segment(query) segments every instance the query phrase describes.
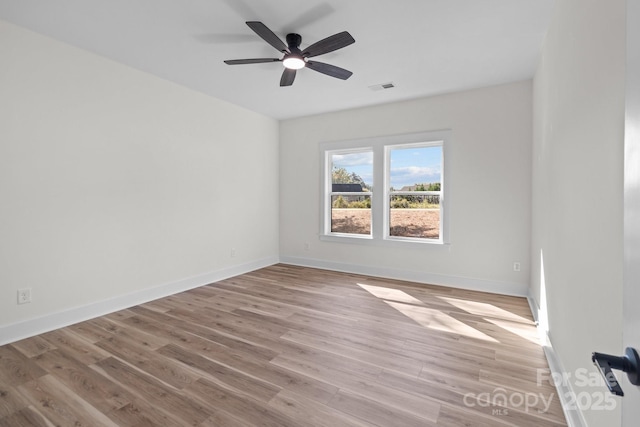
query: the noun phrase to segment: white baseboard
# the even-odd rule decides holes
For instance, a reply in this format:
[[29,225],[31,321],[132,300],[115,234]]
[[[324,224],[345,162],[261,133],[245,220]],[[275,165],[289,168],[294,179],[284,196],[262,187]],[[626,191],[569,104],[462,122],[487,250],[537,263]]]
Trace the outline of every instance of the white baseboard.
[[164,297],[239,275],[278,263],[278,257],[266,258],[183,279],[178,281],[164,284],[132,293],[115,297],[105,300],[23,321],[5,326],[0,326],[0,345],[6,344],[73,324]]
[[[556,389],[564,412],[568,427],[588,427],[581,410],[575,404],[575,399],[570,403],[569,397],[576,395],[571,385],[571,381],[558,381],[556,384]],[[539,308],[534,298],[528,295],[527,299],[534,318],[538,326],[538,330],[550,371],[553,374],[558,374],[559,377],[567,372],[554,349],[550,338],[545,330],[540,324],[538,316]],[[575,407],[568,410],[569,406]]]
[[419,283],[430,284],[497,294],[525,297],[528,295],[528,285],[511,283],[430,273],[406,269],[398,269],[342,263],[308,258],[285,256],[281,256],[280,262],[288,264],[364,275],[410,281]]

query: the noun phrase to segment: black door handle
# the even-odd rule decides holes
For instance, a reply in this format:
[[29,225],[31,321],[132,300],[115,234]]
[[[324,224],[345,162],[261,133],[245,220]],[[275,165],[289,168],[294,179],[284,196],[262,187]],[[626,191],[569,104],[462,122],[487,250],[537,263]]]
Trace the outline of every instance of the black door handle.
[[632,385],[640,385],[640,358],[635,349],[628,347],[625,351],[625,355],[621,357],[604,354],[596,352],[592,353],[592,360],[599,369],[604,378],[608,388],[614,394],[620,396],[625,396],[612,370],[620,370],[626,373]]

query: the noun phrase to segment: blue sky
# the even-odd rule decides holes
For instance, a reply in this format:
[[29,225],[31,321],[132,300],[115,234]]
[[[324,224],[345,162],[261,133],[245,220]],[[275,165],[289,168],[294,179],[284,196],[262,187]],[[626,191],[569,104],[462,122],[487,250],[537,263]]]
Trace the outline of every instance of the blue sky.
[[[411,147],[391,150],[391,172],[390,183],[393,188],[398,190],[404,186],[408,186],[422,183],[441,182],[441,165],[442,151],[441,147]],[[333,155],[333,167],[343,167],[349,172],[355,172],[369,185],[373,185],[373,152],[363,152],[361,153],[352,153],[341,155]]]

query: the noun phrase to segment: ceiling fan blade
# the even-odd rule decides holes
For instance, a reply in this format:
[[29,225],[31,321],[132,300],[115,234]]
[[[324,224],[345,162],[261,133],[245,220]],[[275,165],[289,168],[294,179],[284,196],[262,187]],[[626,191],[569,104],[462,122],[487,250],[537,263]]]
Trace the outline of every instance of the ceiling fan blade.
[[324,63],[315,61],[310,61],[306,63],[306,67],[318,72],[340,79],[345,80],[349,78],[353,73],[345,69],[339,67]]
[[289,52],[287,45],[267,27],[262,22],[256,21],[247,21],[246,23],[254,32],[279,51],[282,52]]
[[285,68],[281,78],[280,84],[281,88],[283,86],[291,86],[293,83],[295,79],[296,75],[296,71],[295,69],[291,69]]
[[331,52],[340,49],[356,42],[355,40],[346,30],[326,38],[315,43],[306,48],[303,52],[303,57],[312,57]]
[[258,63],[279,62],[280,60],[281,59],[273,58],[256,58],[252,59],[245,59],[229,60],[225,60],[224,62],[229,65],[255,64]]

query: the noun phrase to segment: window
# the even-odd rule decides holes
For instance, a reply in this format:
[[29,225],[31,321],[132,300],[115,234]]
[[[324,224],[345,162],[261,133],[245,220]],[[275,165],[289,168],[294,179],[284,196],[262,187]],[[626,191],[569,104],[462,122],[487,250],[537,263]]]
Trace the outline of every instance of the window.
[[385,198],[387,204],[385,208],[388,220],[385,224],[385,232],[387,237],[396,238],[400,237],[405,238],[428,239],[439,240],[441,232],[440,219],[440,199],[442,184],[442,146],[440,142],[436,142],[385,147],[388,164],[384,174],[388,177],[388,191]]
[[321,239],[326,240],[351,241],[365,243],[399,244],[414,243],[448,243],[447,236],[446,200],[444,193],[446,148],[450,132],[435,132],[362,140],[321,144],[323,178],[322,197],[322,222]]
[[352,152],[333,152],[329,154],[329,158],[331,174],[330,203],[330,233],[363,235],[371,236],[371,197],[373,170],[373,151],[367,150]]

